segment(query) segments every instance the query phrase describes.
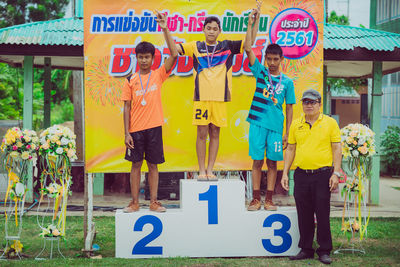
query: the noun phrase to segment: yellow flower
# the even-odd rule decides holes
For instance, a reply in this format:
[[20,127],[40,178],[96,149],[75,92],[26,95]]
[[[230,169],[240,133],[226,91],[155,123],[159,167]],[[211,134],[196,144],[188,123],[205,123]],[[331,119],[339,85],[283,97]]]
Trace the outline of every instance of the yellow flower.
[[22,147],[23,144],[21,143],[23,142],[17,142],[16,146],[17,144],[17,147],[21,148],[19,147]]
[[61,142],[60,141],[56,141],[57,146],[58,145],[61,145]]
[[25,160],[29,158],[29,153],[26,151],[24,151],[23,153],[22,151],[21,158]]
[[70,158],[74,156],[75,155],[75,151],[73,149],[69,149],[67,153],[67,156]]
[[15,240],[14,242],[15,243],[11,245],[11,249],[12,247],[15,251],[15,252],[19,253],[22,252],[23,245],[19,240]]
[[16,151],[14,151],[10,153],[10,156],[15,159],[19,157],[20,155],[20,153]]
[[357,136],[357,131],[354,131],[354,130],[350,132],[350,136],[354,138],[355,137]]
[[354,222],[352,226],[353,230],[357,232],[358,230],[359,232],[360,226],[357,222],[356,222]]
[[46,143],[40,147],[42,147],[42,148],[46,150],[50,148],[48,147],[50,147],[48,143]]
[[60,234],[59,230],[57,229],[53,229],[52,233],[54,237],[55,236],[59,236]]

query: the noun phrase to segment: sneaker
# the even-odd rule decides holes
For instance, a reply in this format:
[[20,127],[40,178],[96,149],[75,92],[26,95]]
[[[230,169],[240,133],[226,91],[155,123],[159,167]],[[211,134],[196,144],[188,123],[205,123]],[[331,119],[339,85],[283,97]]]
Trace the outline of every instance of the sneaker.
[[123,209],[123,212],[128,213],[130,213],[138,211],[140,207],[139,204],[140,203],[133,203],[133,201],[131,201],[128,206]]
[[277,206],[275,206],[273,202],[271,201],[273,200],[265,200],[264,207],[265,210],[270,211],[275,211],[277,210]]
[[261,206],[261,204],[260,200],[257,199],[253,199],[250,203],[247,210],[249,211],[253,211],[260,210]]
[[151,202],[150,207],[149,206],[150,211],[159,212],[165,212],[166,210],[166,208],[162,206],[162,204],[158,201],[153,201],[155,202]]

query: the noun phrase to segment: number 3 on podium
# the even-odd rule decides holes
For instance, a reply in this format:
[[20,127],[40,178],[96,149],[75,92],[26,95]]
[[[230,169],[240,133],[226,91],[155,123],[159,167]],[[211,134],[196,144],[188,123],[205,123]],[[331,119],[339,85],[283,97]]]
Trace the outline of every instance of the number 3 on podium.
[[[282,244],[277,246],[273,245],[269,239],[261,239],[262,243],[265,250],[269,252],[278,254],[286,252],[290,248],[292,244],[292,240],[291,235],[287,232],[291,227],[291,223],[288,217],[282,214],[271,214],[264,220],[263,227],[272,227],[273,222],[280,222],[282,226],[280,229],[274,229],[274,236],[278,236],[282,238]],[[218,224],[218,194],[217,185],[210,185],[209,190],[203,193],[199,193],[199,201],[208,201],[208,224]]]

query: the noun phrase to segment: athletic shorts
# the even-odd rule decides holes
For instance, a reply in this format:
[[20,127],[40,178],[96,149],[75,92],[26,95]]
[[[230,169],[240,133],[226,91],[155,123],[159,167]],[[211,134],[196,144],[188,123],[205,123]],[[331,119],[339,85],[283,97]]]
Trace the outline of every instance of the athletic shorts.
[[227,127],[227,102],[213,101],[194,101],[193,110],[193,125],[207,125],[211,123],[219,127]]
[[133,149],[126,149],[125,159],[132,162],[138,162],[144,159],[148,162],[154,164],[160,164],[165,162],[163,150],[162,127],[158,125],[158,127],[148,129],[136,132],[130,133],[133,139],[134,147]]
[[259,126],[254,124],[250,123],[249,136],[249,156],[254,160],[264,160],[264,155],[266,155],[266,158],[273,161],[279,161],[283,160],[282,141],[282,134]]

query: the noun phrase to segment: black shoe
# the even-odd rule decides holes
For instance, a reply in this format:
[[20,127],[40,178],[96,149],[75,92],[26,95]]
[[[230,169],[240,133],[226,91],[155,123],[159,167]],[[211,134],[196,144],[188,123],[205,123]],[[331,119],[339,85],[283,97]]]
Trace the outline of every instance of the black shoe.
[[325,264],[331,264],[332,260],[329,255],[325,254],[320,256],[319,257],[319,261]]
[[306,253],[307,252],[301,251],[297,254],[297,255],[289,257],[290,260],[297,260],[310,259],[314,258],[314,256]]

